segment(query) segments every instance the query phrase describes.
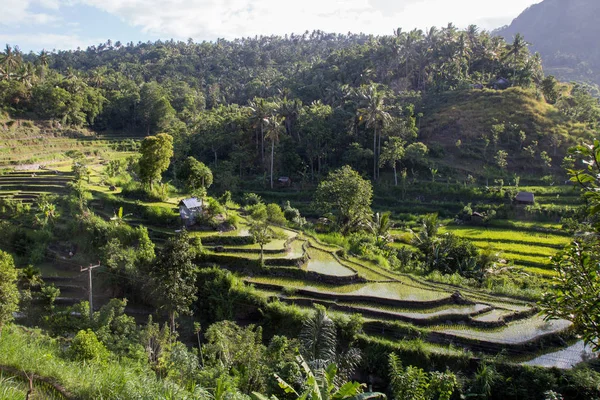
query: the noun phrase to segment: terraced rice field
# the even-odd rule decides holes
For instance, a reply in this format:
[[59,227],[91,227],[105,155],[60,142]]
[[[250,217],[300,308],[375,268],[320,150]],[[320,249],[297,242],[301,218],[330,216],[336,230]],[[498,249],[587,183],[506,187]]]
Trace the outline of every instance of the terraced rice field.
[[480,331],[463,328],[450,328],[446,327],[433,329],[435,330],[458,337],[463,337],[465,338],[510,345],[521,344],[548,335],[563,331],[572,325],[569,321],[559,320],[544,321],[542,316],[534,316],[525,320],[510,323],[504,328],[487,331]]
[[306,269],[309,271],[320,273],[333,276],[353,276],[356,272],[343,265],[330,253],[312,248],[309,251],[309,260],[306,264]]
[[39,195],[44,193],[61,194],[67,192],[67,185],[72,179],[72,174],[55,171],[37,170],[39,171],[13,171],[0,175],[0,197],[8,197],[20,200],[27,203],[33,202]]
[[[420,281],[416,278],[392,273],[373,264],[356,259],[342,259],[342,266],[347,263],[368,281],[364,283],[346,284],[323,283],[288,277],[258,276],[246,278],[247,282],[287,303],[295,304],[302,308],[309,308],[315,303],[324,305],[331,311],[351,314],[360,313],[369,324],[376,324],[365,330],[370,334],[390,338],[397,337],[393,328],[376,328],[377,324],[395,321],[417,325],[429,332],[426,336],[431,343],[444,344],[454,343],[475,351],[495,354],[503,349],[508,349],[510,353],[518,356],[524,354],[523,346],[535,348],[537,342],[561,343],[558,337],[570,329],[571,323],[563,320],[545,322],[533,306],[523,301],[507,297],[494,296],[468,289],[461,290],[462,296],[456,297],[456,288],[446,285]],[[321,267],[313,270],[323,275],[338,276],[332,252],[325,251],[317,241],[307,238],[310,243],[309,252],[324,257]],[[495,230],[483,238],[506,238],[506,232]],[[547,237],[546,241],[554,246],[557,238]]]
[[[570,237],[558,230],[543,233],[535,230],[536,225],[530,225],[528,230],[513,230],[505,228],[479,228],[460,226],[447,226],[442,228],[441,232],[451,232],[460,237],[471,240],[475,245],[483,249],[490,247],[500,253],[503,258],[528,272],[550,277],[556,273],[552,270],[550,259],[561,249],[570,242]],[[548,229],[539,226],[538,229]]]
[[543,367],[554,367],[562,369],[569,369],[582,362],[594,359],[596,356],[589,347],[584,345],[583,341],[579,341],[565,349],[551,352],[541,355],[523,363],[525,365]]
[[[495,353],[506,347],[518,348],[523,342],[534,342],[548,336],[558,336],[571,326],[567,321],[544,322],[531,305],[517,299],[493,296],[470,289],[460,289],[461,295],[456,294],[458,288],[448,285],[434,284],[386,270],[371,262],[348,256],[341,258],[337,255],[338,247],[324,244],[313,238],[291,230],[276,228],[280,237],[267,244],[265,257],[278,273],[294,272],[294,276],[307,276],[301,279],[269,274],[268,267],[245,280],[255,285],[266,298],[278,297],[282,301],[309,308],[315,303],[324,304],[333,313],[362,314],[367,322],[377,327],[366,331],[377,339],[396,340],[395,333],[378,326],[398,322],[412,324],[428,331],[425,346],[432,351],[459,351],[441,346],[450,343],[464,344],[472,349]],[[0,196],[14,196],[31,202],[41,193],[63,193],[70,178],[70,162],[61,155],[68,149],[78,149],[90,155],[97,151],[110,151],[110,138],[100,141],[57,138],[29,138],[19,144],[9,137],[4,144],[0,136],[0,168],[30,161],[34,158],[41,164],[52,162],[52,171],[17,171],[0,176]],[[512,227],[476,228],[457,226],[446,227],[441,232],[451,232],[474,241],[481,248],[491,245],[503,254],[506,259],[530,272],[550,276],[549,259],[570,240],[559,232],[560,225],[515,222]],[[43,274],[49,281],[59,284],[66,295],[81,296],[81,288],[69,282],[81,278],[80,274],[51,266],[43,266]],[[223,251],[216,253],[245,260],[257,260],[260,256],[260,245],[223,246]],[[235,237],[249,235],[248,226],[243,222],[238,230],[227,232],[194,232],[191,234],[207,240],[212,236]],[[538,196],[540,204],[551,201],[556,194],[567,205],[575,196],[566,190],[561,189],[556,193],[549,191]],[[108,188],[99,185],[99,178],[96,174],[92,179],[91,190],[108,193]],[[150,227],[154,233],[164,238],[174,233],[169,228]],[[171,199],[167,202],[148,205],[176,208],[177,199]],[[307,257],[303,266],[293,266],[294,262],[302,263],[303,257]],[[472,345],[473,341],[486,344],[480,348]],[[135,224],[144,224],[143,220],[132,221]],[[102,168],[96,165],[96,173]]]

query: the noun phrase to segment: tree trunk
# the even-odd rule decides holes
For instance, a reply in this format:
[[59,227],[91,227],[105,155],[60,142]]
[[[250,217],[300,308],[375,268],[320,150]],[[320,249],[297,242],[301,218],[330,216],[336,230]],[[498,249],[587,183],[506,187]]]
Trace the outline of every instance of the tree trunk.
[[261,122],[261,161],[264,169],[264,128],[262,120]]
[[381,132],[379,132],[378,139],[377,159],[377,179],[379,179],[380,175],[380,171],[379,160],[381,152]]
[[270,184],[272,190],[273,188],[273,175],[274,157],[274,140],[272,140],[271,156],[270,175]]
[[264,249],[264,245],[261,241],[260,247],[261,251],[260,256],[260,266],[263,267],[264,265],[264,252],[263,247]]
[[399,185],[398,184],[397,175],[396,163],[394,163],[393,166],[394,176],[395,186]]
[[318,174],[320,178],[321,174],[321,156],[319,156],[317,157],[318,165],[317,174]]
[[374,151],[374,155],[373,174],[373,180],[376,181],[377,179],[376,173],[377,169],[377,156],[376,158],[377,150],[377,130],[375,127],[374,132],[374,145],[373,147]]
[[202,348],[200,336],[200,331],[198,331],[197,334],[197,338],[198,342],[199,350],[200,361],[201,367],[204,367],[204,361]]
[[171,326],[171,332],[174,333],[175,333],[175,313],[174,311],[170,311],[169,313],[169,317]]

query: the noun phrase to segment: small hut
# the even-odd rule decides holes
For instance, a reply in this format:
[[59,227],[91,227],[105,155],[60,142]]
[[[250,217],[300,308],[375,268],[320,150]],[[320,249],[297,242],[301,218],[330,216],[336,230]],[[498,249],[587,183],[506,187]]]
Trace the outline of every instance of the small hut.
[[286,176],[280,176],[277,181],[277,185],[280,187],[290,187],[292,183],[292,179]]
[[529,192],[520,192],[515,196],[515,200],[514,198],[516,204],[525,205],[534,205],[535,203],[535,198],[533,193]]
[[500,90],[504,90],[510,87],[511,86],[511,82],[507,79],[502,77],[498,79],[492,84],[493,89]]
[[190,226],[195,224],[197,216],[198,216],[202,213],[203,205],[203,201],[195,197],[184,199],[179,202],[179,211],[182,221],[186,226]]

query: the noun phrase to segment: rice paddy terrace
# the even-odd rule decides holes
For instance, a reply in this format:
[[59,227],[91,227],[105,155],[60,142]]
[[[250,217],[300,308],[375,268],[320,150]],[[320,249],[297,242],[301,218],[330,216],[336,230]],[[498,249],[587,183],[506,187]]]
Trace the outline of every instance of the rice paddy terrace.
[[[209,253],[209,259],[245,276],[245,281],[264,293],[269,299],[308,308],[320,303],[333,313],[360,314],[365,318],[364,332],[369,338],[395,341],[417,339],[423,339],[432,351],[445,351],[450,347],[461,347],[478,353],[495,354],[503,352],[520,360],[534,359],[540,349],[561,350],[570,331],[571,323],[565,320],[545,321],[534,305],[526,301],[443,284],[430,283],[408,275],[394,273],[369,262],[341,256],[338,247],[325,245],[311,236],[281,228],[287,238],[272,242],[268,248],[264,268],[248,268],[243,261],[259,259],[258,247],[251,245],[240,246],[210,245],[217,241],[207,233],[199,233]],[[238,232],[242,237],[248,233],[242,228]]]
[[47,128],[44,124],[36,125],[29,121],[21,121],[19,125],[0,132],[0,198],[11,198],[31,204],[41,194],[63,194],[67,192],[67,185],[72,179],[71,168],[72,160],[68,155],[70,151],[76,151],[82,153],[88,160],[92,169],[98,169],[103,162],[109,159],[126,157],[132,145],[138,138],[128,137],[121,135],[98,135],[88,131],[76,131],[68,129]]

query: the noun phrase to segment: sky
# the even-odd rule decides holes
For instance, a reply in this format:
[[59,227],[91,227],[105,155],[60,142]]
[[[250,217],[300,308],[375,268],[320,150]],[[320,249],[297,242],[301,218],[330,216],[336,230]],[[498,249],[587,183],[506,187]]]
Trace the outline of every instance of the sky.
[[287,0],[0,0],[0,47],[5,44],[16,45],[23,51],[83,49],[110,40],[124,43],[162,39],[213,41],[219,38],[231,39],[259,35],[301,33],[318,29],[326,32],[347,33],[391,34],[399,27],[406,31],[416,28],[425,29],[432,26],[446,26],[450,21],[460,28],[473,24],[489,30],[508,24],[529,6],[542,0]]

